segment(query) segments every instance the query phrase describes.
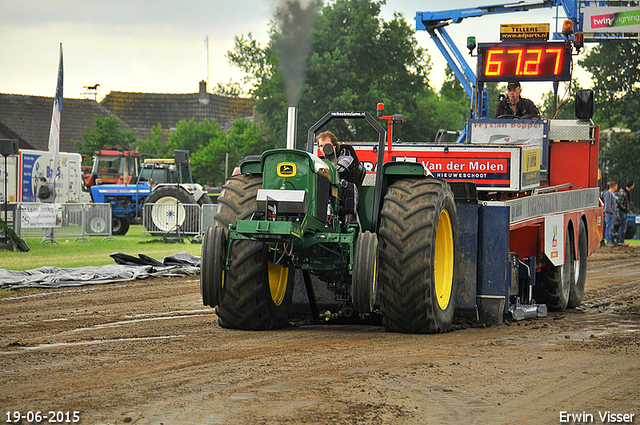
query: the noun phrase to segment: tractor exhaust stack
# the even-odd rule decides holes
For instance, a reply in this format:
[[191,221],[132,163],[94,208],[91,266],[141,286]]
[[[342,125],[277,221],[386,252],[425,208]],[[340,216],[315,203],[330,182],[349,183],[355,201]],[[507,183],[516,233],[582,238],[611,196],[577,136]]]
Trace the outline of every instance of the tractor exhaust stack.
[[293,106],[289,106],[288,111],[287,131],[286,148],[289,149],[295,149],[296,143],[296,137],[297,115],[297,107]]

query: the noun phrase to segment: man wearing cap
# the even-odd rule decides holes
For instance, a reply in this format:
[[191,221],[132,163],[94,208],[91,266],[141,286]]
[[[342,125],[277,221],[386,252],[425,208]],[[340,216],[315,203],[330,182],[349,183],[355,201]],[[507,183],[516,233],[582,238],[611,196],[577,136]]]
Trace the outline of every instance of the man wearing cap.
[[518,80],[512,80],[507,84],[508,96],[500,101],[497,105],[494,118],[502,116],[505,118],[520,118],[525,119],[538,118],[540,117],[540,113],[537,107],[531,100],[521,97],[521,87]]

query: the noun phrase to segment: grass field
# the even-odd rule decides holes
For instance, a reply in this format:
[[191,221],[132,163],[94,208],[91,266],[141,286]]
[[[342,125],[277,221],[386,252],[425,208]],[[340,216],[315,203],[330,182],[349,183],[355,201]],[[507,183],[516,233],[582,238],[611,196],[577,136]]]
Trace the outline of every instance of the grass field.
[[79,242],[73,243],[74,238],[57,237],[59,244],[41,243],[42,237],[28,237],[24,239],[29,246],[30,252],[6,251],[0,249],[0,269],[17,270],[26,270],[44,266],[54,266],[66,268],[72,268],[86,266],[98,266],[116,263],[109,255],[114,252],[120,252],[132,255],[144,254],[154,258],[160,259],[172,254],[185,251],[193,255],[201,256],[201,244],[191,244],[186,238],[184,244],[174,243],[164,243],[160,238],[142,235],[142,225],[132,225],[126,236],[117,236],[115,240],[106,240],[102,237],[89,237],[90,242]]
[[[90,237],[90,242],[81,242],[73,243],[73,238],[58,238],[59,244],[41,243],[42,237],[30,237],[25,239],[30,248],[30,252],[6,251],[0,251],[0,269],[17,270],[26,270],[44,266],[54,266],[68,268],[114,264],[113,259],[109,255],[114,252],[120,252],[132,255],[145,254],[151,257],[159,259],[175,253],[185,251],[193,255],[201,256],[201,244],[191,244],[186,238],[184,244],[166,244],[159,238],[142,235],[142,225],[132,225],[126,236],[116,236],[117,240],[106,240],[102,237]],[[625,241],[634,247],[640,245],[640,240],[635,239]]]

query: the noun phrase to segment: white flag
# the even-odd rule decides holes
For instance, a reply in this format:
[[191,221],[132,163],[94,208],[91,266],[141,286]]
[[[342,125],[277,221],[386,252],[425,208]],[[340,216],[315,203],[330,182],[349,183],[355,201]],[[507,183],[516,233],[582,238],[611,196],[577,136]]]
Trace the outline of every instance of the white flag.
[[59,173],[59,154],[60,132],[60,118],[63,107],[63,58],[62,43],[60,43],[60,58],[56,92],[54,100],[52,118],[50,130],[48,149],[53,155],[51,182],[55,185],[55,180]]

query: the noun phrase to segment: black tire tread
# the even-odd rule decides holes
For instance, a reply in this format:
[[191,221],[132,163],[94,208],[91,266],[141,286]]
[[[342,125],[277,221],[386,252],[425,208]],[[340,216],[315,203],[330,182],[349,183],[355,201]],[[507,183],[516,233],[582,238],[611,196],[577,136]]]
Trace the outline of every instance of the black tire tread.
[[243,175],[241,174],[230,178],[223,187],[217,203],[218,205],[218,210],[214,218],[215,225],[224,228],[226,233],[230,224],[236,224],[238,220],[242,220],[250,218],[252,214],[258,211],[256,197],[257,191],[262,185],[262,175]]
[[[162,186],[153,190],[150,195],[146,198],[145,203],[154,204],[160,199],[166,197],[172,197],[182,204],[196,204],[195,199],[187,192],[183,188],[175,186]],[[152,217],[153,217],[152,210],[154,208],[145,208],[145,229],[153,234],[162,234],[167,233],[162,230],[153,222]]]
[[537,275],[537,281],[535,287],[535,297],[536,301],[545,303],[550,311],[565,311],[568,304],[570,291],[571,281],[574,275],[573,270],[573,261],[570,234],[568,228],[565,234],[565,261],[563,265],[550,267],[550,268],[541,270]]
[[397,181],[390,186],[384,200],[378,236],[379,240],[379,278],[381,307],[383,314],[383,323],[386,328],[393,331],[416,333],[431,333],[445,331],[452,322],[456,290],[455,283],[457,274],[454,270],[454,285],[450,305],[443,317],[436,317],[433,302],[434,283],[432,278],[433,262],[432,254],[437,223],[439,218],[436,214],[439,207],[448,198],[448,205],[453,205],[454,239],[454,245],[457,249],[457,219],[451,190],[445,182],[430,178],[424,179],[405,179]]
[[248,330],[265,330],[282,328],[287,322],[293,291],[293,279],[294,271],[290,269],[287,293],[280,306],[276,306],[271,298],[267,274],[267,246],[261,242],[240,240],[235,242],[232,250],[230,270],[226,273],[224,296],[216,311],[221,327]]
[[578,307],[581,302],[584,292],[586,280],[586,273],[588,250],[587,232],[585,223],[581,220],[579,225],[578,246],[578,250],[579,272],[575,282],[572,281],[567,308],[573,309]]
[[[112,225],[112,235],[120,236],[121,235],[125,235],[128,231],[130,227],[130,220],[128,216],[124,216],[122,217],[114,217],[113,219],[114,225]],[[117,220],[119,220],[119,226],[115,226],[116,219]]]
[[377,236],[369,231],[365,231],[358,236],[355,245],[352,285],[352,300],[355,310],[361,314],[370,313],[373,309],[375,293],[375,286],[371,289],[372,280],[376,281],[375,270],[375,264],[378,248]]

